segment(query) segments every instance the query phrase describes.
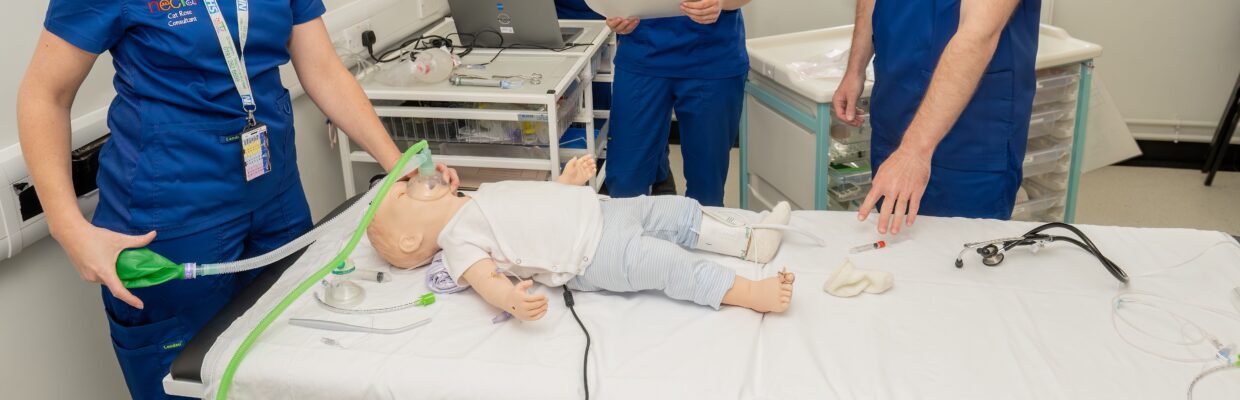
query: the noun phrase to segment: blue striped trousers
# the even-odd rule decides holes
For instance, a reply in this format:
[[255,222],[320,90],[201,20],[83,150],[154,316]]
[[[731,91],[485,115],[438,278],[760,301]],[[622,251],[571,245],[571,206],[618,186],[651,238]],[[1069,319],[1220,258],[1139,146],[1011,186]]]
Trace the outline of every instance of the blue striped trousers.
[[695,254],[689,250],[696,247],[702,215],[701,205],[691,198],[676,196],[643,196],[634,198],[608,199],[602,202],[603,225],[602,236],[593,261],[582,274],[566,283],[570,289],[584,291],[633,292],[647,290],[660,290],[673,299],[686,300],[718,309],[724,295],[731,287],[735,278],[735,271]]

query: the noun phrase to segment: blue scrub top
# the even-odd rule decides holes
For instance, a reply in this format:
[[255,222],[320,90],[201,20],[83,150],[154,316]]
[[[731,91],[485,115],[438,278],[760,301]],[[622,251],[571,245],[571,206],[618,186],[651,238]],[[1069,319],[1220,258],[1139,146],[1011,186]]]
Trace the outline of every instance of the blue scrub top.
[[605,18],[601,15],[593,11],[585,2],[585,0],[555,0],[558,19],[600,20]]
[[[1039,30],[1040,0],[1023,0],[1017,7],[1003,30],[996,50],[969,104],[936,149],[933,158],[934,164],[962,170],[983,171],[1019,170],[1025,151],[1029,121],[1036,82],[1034,70]],[[896,149],[921,102],[940,56],[959,26],[960,0],[877,0],[873,14],[873,28],[875,81],[871,101],[873,159],[882,161]]]
[[[90,53],[109,51],[114,59],[116,96],[110,106],[108,120],[111,137],[101,152],[98,183],[102,197],[94,218],[95,225],[125,233],[140,233],[155,229],[163,239],[191,233],[251,212],[300,180],[296,166],[291,105],[277,68],[290,60],[287,46],[293,26],[319,18],[326,10],[321,0],[250,0],[250,31],[244,55],[257,105],[257,119],[268,125],[272,172],[246,183],[241,145],[236,138],[245,125],[245,113],[202,0],[51,0],[44,25],[49,32]],[[237,21],[235,0],[218,0],[237,46]]]
[[749,61],[745,45],[745,33],[743,19],[740,10],[722,11],[718,21],[712,24],[700,24],[684,16],[643,20],[631,34],[618,36],[619,43],[614,63],[619,67],[633,73],[662,78],[682,78],[719,79],[739,76],[748,73]]

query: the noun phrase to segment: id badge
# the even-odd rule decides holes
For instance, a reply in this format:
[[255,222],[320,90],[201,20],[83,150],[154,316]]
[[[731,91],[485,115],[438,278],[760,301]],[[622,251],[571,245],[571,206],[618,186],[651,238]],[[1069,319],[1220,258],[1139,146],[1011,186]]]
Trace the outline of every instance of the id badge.
[[251,181],[266,174],[272,170],[270,156],[268,137],[268,130],[266,125],[260,123],[243,131],[240,136],[240,141],[242,145],[244,165],[245,169],[246,181]]

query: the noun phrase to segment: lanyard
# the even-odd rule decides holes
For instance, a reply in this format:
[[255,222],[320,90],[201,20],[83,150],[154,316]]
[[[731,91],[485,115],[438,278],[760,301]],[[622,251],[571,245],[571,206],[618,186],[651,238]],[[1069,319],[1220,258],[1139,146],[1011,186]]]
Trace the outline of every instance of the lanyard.
[[248,34],[249,12],[248,0],[236,0],[238,24],[238,36],[241,52],[234,46],[230,31],[221,13],[217,0],[203,0],[208,14],[214,27],[226,63],[235,86],[242,100],[243,110],[247,112],[249,126],[257,125],[254,116],[256,107],[244,60],[244,50]]

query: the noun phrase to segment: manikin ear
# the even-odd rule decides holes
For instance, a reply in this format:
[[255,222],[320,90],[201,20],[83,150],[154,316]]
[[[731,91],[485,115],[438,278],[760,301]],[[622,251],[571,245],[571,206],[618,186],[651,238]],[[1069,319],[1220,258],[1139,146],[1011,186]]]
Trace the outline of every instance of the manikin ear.
[[410,235],[402,235],[399,240],[398,246],[403,253],[409,254],[413,253],[419,249],[422,243],[423,235],[419,233],[417,233]]

